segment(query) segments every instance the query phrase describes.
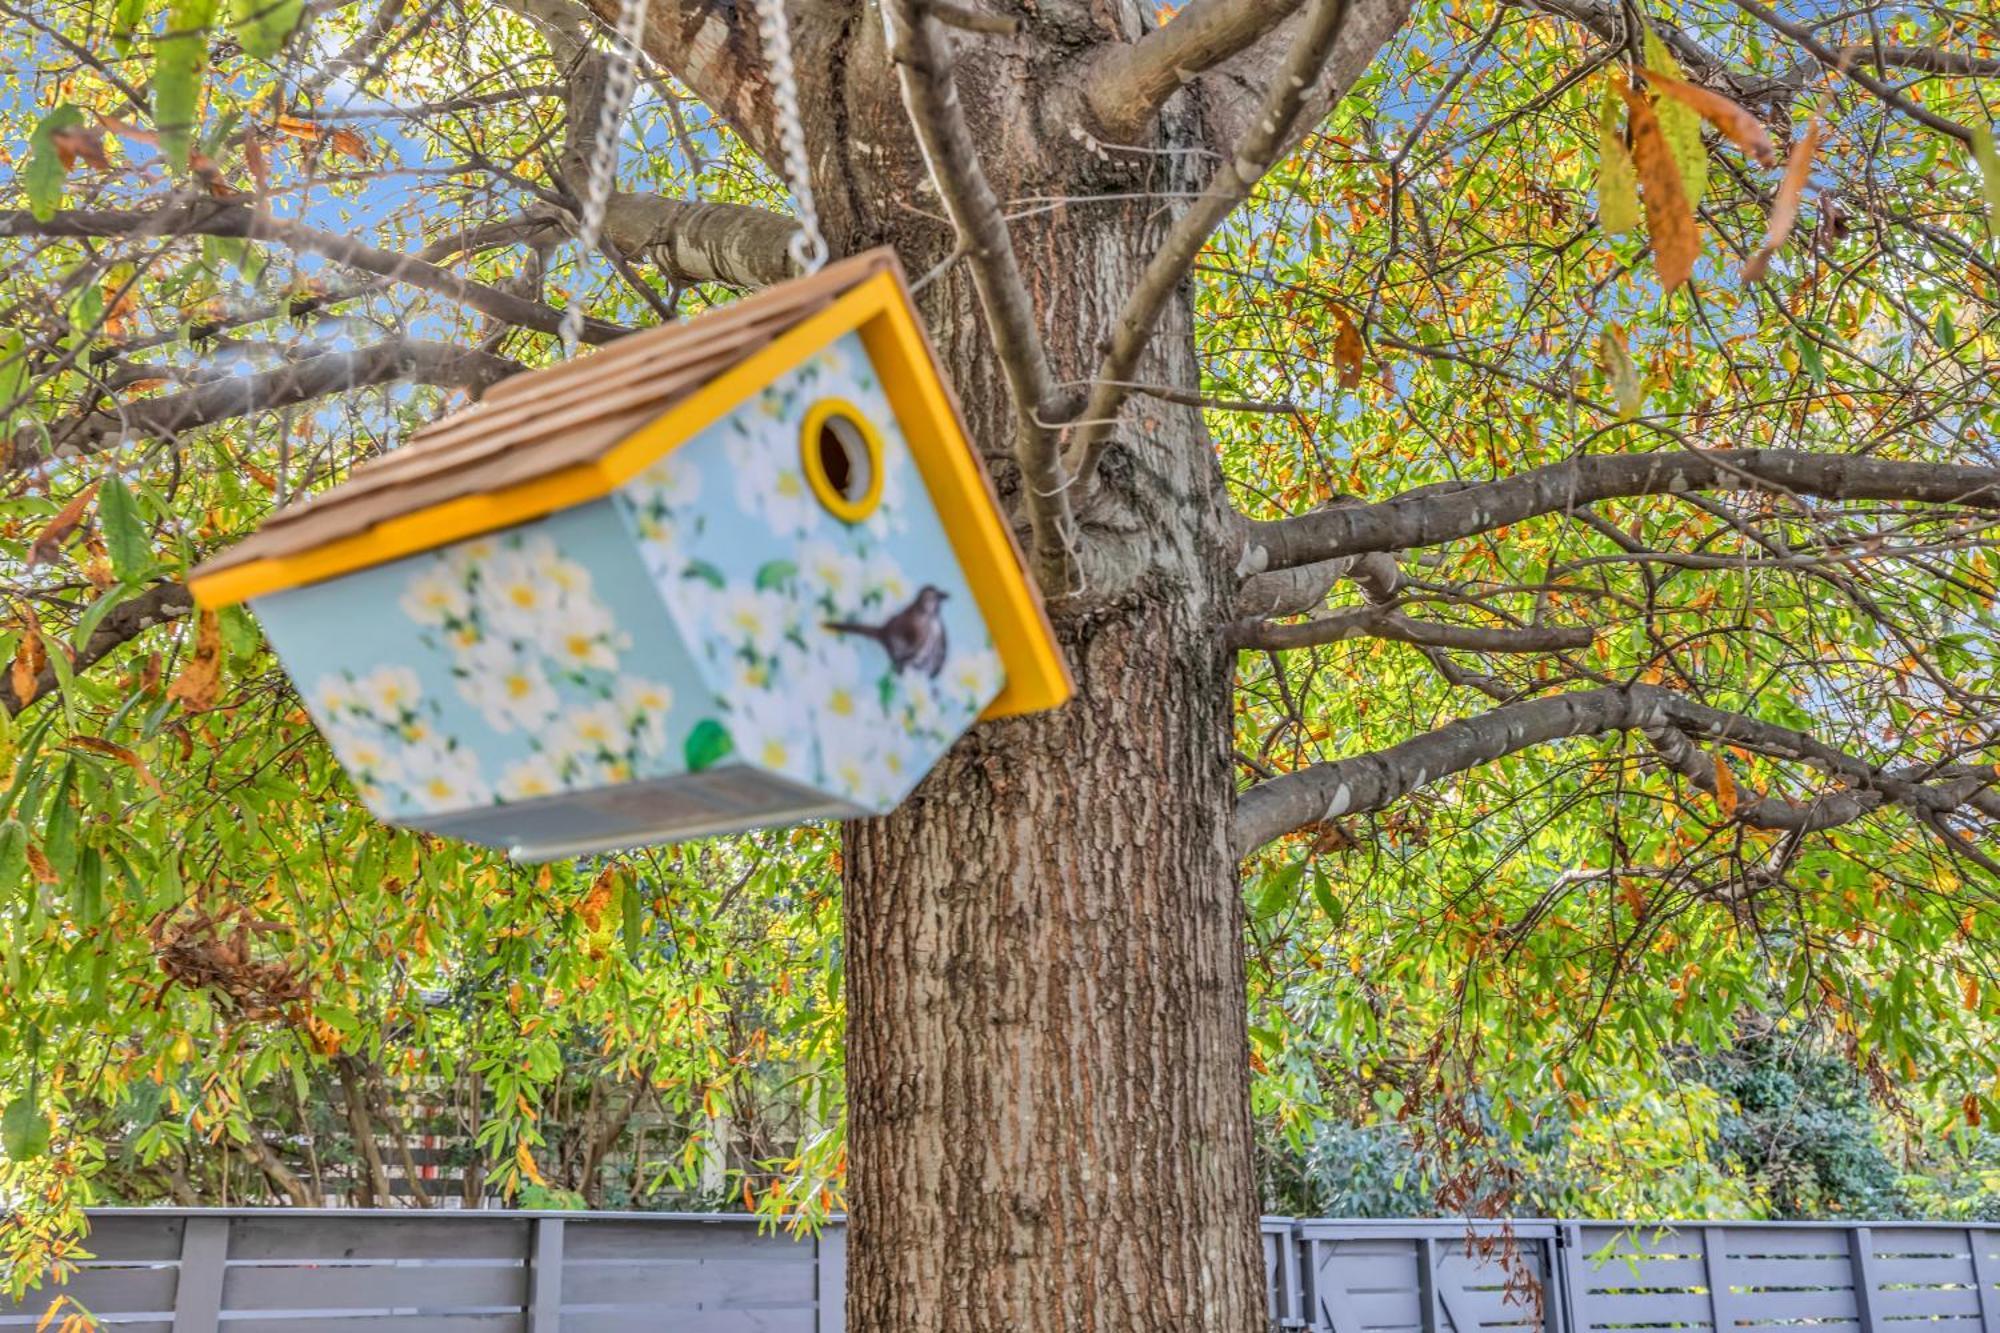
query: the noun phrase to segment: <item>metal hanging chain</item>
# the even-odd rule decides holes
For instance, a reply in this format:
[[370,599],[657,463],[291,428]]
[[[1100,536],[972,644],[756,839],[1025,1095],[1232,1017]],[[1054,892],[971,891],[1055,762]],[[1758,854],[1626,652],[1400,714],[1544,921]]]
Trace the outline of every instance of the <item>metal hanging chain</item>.
[[755,0],[760,35],[769,77],[786,182],[797,207],[799,226],[789,241],[789,253],[803,274],[817,271],[827,260],[827,245],[820,229],[810,182],[810,168],[797,99],[797,89],[788,23],[783,0]]
[[[637,86],[639,54],[650,0],[623,0],[614,34],[614,46],[607,65],[604,92],[583,195],[578,216],[579,263],[584,263],[598,248],[610,195],[615,183],[620,133]],[[586,314],[580,290],[567,304],[558,331],[566,357],[575,357]]]
[[[798,208],[799,224],[788,245],[790,255],[803,273],[815,272],[826,263],[827,253],[812,194],[804,134],[798,107],[796,81],[787,19],[782,0],[756,0],[759,32],[768,68],[786,181]],[[650,0],[622,0],[583,197],[580,203],[577,238],[584,259],[598,248],[609,198],[615,182],[619,134],[637,86],[639,56]],[[558,329],[566,357],[575,357],[585,317],[581,294],[569,300]]]

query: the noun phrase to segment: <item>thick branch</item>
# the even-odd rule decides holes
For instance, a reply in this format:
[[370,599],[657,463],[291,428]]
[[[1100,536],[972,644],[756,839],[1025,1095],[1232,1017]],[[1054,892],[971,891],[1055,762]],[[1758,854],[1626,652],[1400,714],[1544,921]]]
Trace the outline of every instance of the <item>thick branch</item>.
[[1236,610],[1239,617],[1247,619],[1277,618],[1303,614],[1318,609],[1338,580],[1352,579],[1369,603],[1380,606],[1392,600],[1401,583],[1401,571],[1394,558],[1382,552],[1356,557],[1342,557],[1302,566],[1251,574],[1238,588]]
[[1587,627],[1545,627],[1517,628],[1472,626],[1419,621],[1387,608],[1371,606],[1346,609],[1292,624],[1249,619],[1230,627],[1229,642],[1235,648],[1280,651],[1330,644],[1363,637],[1391,640],[1419,646],[1478,652],[1511,653],[1545,653],[1586,648],[1594,642],[1595,632]]
[[360,387],[404,380],[435,385],[482,389],[522,368],[512,360],[455,345],[428,341],[397,340],[346,353],[326,353],[252,375],[223,377],[189,391],[140,400],[92,413],[52,427],[53,448],[36,448],[30,435],[20,434],[6,468],[18,472],[55,458],[94,453],[119,440],[172,435],[255,412],[305,402]]
[[[1296,147],[1372,64],[1405,23],[1414,7],[1413,0],[1349,0],[1347,17],[1318,84],[1308,90],[1286,151]],[[1270,77],[1310,16],[1295,14],[1240,53],[1200,77],[1207,118],[1220,142],[1241,142],[1258,125],[1261,105],[1270,88]]]
[[[113,237],[137,233],[168,236],[205,235],[262,241],[321,256],[347,266],[439,294],[454,302],[511,324],[552,334],[560,328],[562,311],[464,278],[413,256],[387,251],[346,236],[257,212],[248,204],[225,200],[200,199],[153,208],[126,211],[82,210],[59,212],[43,223],[26,211],[0,212],[0,237],[71,236]],[[605,321],[587,319],[582,340],[592,343],[610,342],[629,330]]]
[[[1849,66],[1844,72],[1885,104],[1933,129],[1967,143],[1971,143],[1972,133],[1963,125],[1913,102],[1894,88],[1857,68]],[[1811,29],[1802,24],[1787,21],[1757,0],[1732,0],[1738,8],[1794,41],[1827,66],[1839,68],[1842,64],[1840,52],[1818,39]]]
[[1250,524],[1244,567],[1248,571],[1289,568],[1345,555],[1433,546],[1551,513],[1574,511],[1608,499],[1707,491],[1762,491],[1835,500],[1897,501],[2000,509],[2000,468],[1896,461],[1861,455],[1835,455],[1783,450],[1716,450],[1583,457],[1479,485],[1426,488],[1375,504],[1339,504],[1296,517]]
[[1067,460],[1079,483],[1087,486],[1112,437],[1140,359],[1169,300],[1186,278],[1208,237],[1244,201],[1286,148],[1310,90],[1316,85],[1344,24],[1349,0],[1314,0],[1274,77],[1256,121],[1190,208],[1176,219],[1112,327],[1109,346],[1094,380]]
[[1170,96],[1192,78],[1220,64],[1260,39],[1297,9],[1300,0],[1192,0],[1165,25],[1132,42],[1113,45],[1094,58],[1082,75],[1086,102],[1106,136],[1115,141],[1134,141]]
[[[157,584],[115,607],[98,624],[85,644],[75,652],[70,668],[72,673],[82,672],[148,628],[184,617],[192,612],[193,602],[185,586],[177,582]],[[0,678],[0,705],[10,714],[18,714],[22,705],[10,679]],[[53,669],[45,669],[38,678],[34,698],[42,698],[57,689],[58,679]]]
[[883,11],[890,24],[890,56],[896,67],[904,101],[932,177],[960,239],[1015,406],[1017,422],[1015,452],[1022,471],[1034,541],[1037,575],[1051,595],[1066,594],[1074,584],[1075,531],[1070,501],[1070,480],[1062,465],[1055,432],[1047,423],[1067,413],[1054,381],[1032,303],[1016,257],[1001,205],[986,177],[961,105],[946,34],[918,0],[888,0]]
[[788,246],[798,224],[794,217],[746,205],[685,202],[650,193],[617,193],[608,203],[603,233],[621,255],[653,265],[671,280],[679,283],[714,282],[748,290],[773,285],[794,275]]
[[1984,78],[2000,77],[2000,57],[1986,57],[1934,47],[1912,47],[1893,45],[1876,46],[1861,44],[1835,48],[1835,54],[1850,65],[1869,64],[1885,70],[1898,68],[1942,75]]
[[1934,829],[1944,814],[1968,803],[1984,808],[1983,795],[1996,780],[1992,769],[1951,772],[1934,785],[1915,772],[1890,772],[1797,730],[1698,703],[1659,686],[1634,685],[1586,690],[1504,705],[1379,751],[1316,765],[1258,784],[1241,795],[1232,829],[1233,845],[1242,856],[1285,834],[1322,821],[1381,809],[1428,783],[1553,741],[1637,729],[1672,747],[1668,734],[1677,730],[1803,762],[1850,788],[1815,805],[1781,808],[1775,803],[1753,800],[1743,811],[1773,828],[1824,827],[1839,812],[1856,819],[1885,801],[1904,806]]

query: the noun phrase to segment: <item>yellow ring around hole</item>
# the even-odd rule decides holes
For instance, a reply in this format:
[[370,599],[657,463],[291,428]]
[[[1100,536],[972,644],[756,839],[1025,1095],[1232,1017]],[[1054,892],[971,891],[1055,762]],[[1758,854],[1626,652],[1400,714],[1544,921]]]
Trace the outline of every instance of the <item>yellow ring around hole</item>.
[[[800,445],[802,469],[809,486],[824,508],[846,523],[855,524],[867,519],[880,505],[884,489],[883,445],[878,429],[856,406],[843,399],[830,397],[816,401],[808,410],[801,425]],[[821,432],[836,417],[852,426],[865,451],[868,474],[867,488],[863,494],[852,499],[836,487],[826,471],[819,446]]]

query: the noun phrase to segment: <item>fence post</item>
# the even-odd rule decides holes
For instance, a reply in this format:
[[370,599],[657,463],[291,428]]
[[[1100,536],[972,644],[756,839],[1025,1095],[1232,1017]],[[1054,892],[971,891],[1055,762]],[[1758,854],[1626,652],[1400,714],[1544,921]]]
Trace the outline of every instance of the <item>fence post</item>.
[[[1703,1255],[1703,1268],[1709,1292],[1711,1325],[1716,1333],[1728,1333],[1733,1328],[1727,1230],[1723,1227],[1702,1227],[1699,1232]],[[1873,1333],[1864,1329],[1862,1333]]]
[[538,1216],[530,1222],[528,1277],[528,1333],[558,1333],[561,1317],[563,1275],[564,1219]]
[[1966,1228],[1969,1248],[1971,1252],[1984,1333],[2000,1333],[2000,1290],[1995,1289],[2000,1284],[2000,1263],[1989,1252],[1989,1246],[2000,1243],[2000,1232],[1976,1225]]
[[1417,1241],[1418,1275],[1418,1290],[1423,1333],[1440,1333],[1442,1323],[1436,1266],[1436,1242],[1428,1234]]
[[1848,1229],[1849,1253],[1858,1324],[1861,1333],[1876,1333],[1876,1320],[1873,1303],[1876,1288],[1873,1277],[1872,1233],[1866,1225]]
[[817,1243],[815,1267],[818,1333],[845,1333],[845,1281],[846,1221],[827,1223],[821,1230]]
[[1586,1307],[1583,1266],[1587,1258],[1583,1251],[1581,1227],[1575,1224],[1558,1225],[1553,1252],[1556,1272],[1552,1270],[1551,1281],[1557,1286],[1562,1307],[1562,1327],[1574,1333],[1581,1333],[1589,1328],[1589,1313]]
[[173,1325],[174,1333],[218,1333],[228,1246],[230,1221],[227,1217],[191,1216],[185,1219],[178,1270]]

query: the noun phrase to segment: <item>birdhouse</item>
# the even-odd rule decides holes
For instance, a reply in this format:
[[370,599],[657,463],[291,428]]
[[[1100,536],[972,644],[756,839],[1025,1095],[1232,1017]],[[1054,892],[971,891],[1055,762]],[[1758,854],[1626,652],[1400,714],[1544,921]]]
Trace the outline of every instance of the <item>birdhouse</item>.
[[808,819],[873,815],[893,808],[973,721],[1058,706],[1072,689],[1038,598],[962,426],[893,256],[884,250],[851,259],[684,323],[632,335],[569,364],[512,378],[312,499],[280,509],[252,536],[194,572],[191,590],[205,608],[249,602],[325,738],[371,808],[386,821],[503,848],[531,861]]

